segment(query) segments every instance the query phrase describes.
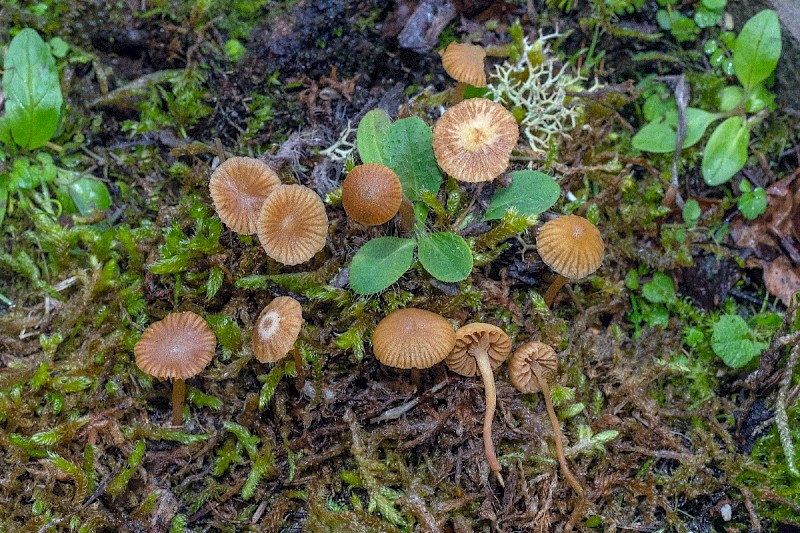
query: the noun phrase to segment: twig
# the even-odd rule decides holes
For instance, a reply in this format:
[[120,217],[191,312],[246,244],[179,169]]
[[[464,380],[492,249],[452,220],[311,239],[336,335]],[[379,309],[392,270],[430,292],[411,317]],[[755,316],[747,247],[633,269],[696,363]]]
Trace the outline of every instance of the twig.
[[[374,424],[392,420],[398,419],[414,407],[419,403],[421,396],[417,396],[410,401],[386,411],[379,416],[371,419],[370,423]],[[447,381],[442,381],[429,389],[425,394],[435,394],[447,384]]]

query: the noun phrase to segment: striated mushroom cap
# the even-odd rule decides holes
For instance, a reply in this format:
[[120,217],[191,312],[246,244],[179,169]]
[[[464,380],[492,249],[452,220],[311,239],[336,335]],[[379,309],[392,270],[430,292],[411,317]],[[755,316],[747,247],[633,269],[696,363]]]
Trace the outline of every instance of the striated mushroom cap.
[[502,106],[484,98],[473,98],[464,101],[448,109],[436,123],[433,129],[433,145],[435,157],[441,168],[449,175],[458,180],[468,182],[477,182],[492,181],[505,171],[509,164],[510,156],[517,143],[519,135],[518,125],[512,114]]
[[273,363],[285,357],[294,345],[298,337],[303,323],[302,310],[300,303],[292,297],[282,296],[274,299],[261,312],[255,325],[253,335],[253,349],[257,359],[263,363]]
[[586,219],[575,215],[567,215],[552,220],[546,223],[539,229],[536,239],[538,253],[542,259],[552,270],[569,279],[579,279],[590,275],[598,269],[604,256],[604,243],[598,229]]
[[484,62],[486,55],[485,50],[481,46],[465,43],[460,43],[452,42],[442,54],[442,63],[447,74],[457,81],[469,84],[478,87],[485,87],[487,83],[484,67]]
[[428,368],[443,360],[453,348],[455,341],[455,333],[449,321],[440,315],[430,311],[414,308],[406,308],[392,312],[379,322],[373,333],[373,351],[377,359],[383,364],[396,368],[407,369],[416,368],[421,369]]
[[299,185],[282,185],[275,190],[263,204],[259,215],[257,229],[259,239],[268,256],[285,265],[295,265],[309,260],[324,247],[327,235],[328,221],[324,205],[320,197],[310,188]]
[[210,362],[216,347],[216,337],[204,319],[194,312],[178,312],[169,314],[164,318],[148,326],[140,339],[134,346],[134,353],[137,366],[145,373],[158,379],[188,379],[200,373]]
[[398,211],[402,201],[403,193],[400,181],[395,172],[384,165],[376,163],[367,163],[354,167],[344,180],[342,187],[342,202],[345,210],[350,217],[356,221],[370,226],[383,224],[393,218]]
[[210,178],[209,185],[210,194],[214,204],[215,210],[222,221],[233,231],[240,234],[252,234],[256,233],[257,220],[262,204],[280,183],[279,176],[264,163],[258,159],[247,157],[232,157],[221,164],[215,169]]
[[546,344],[539,342],[528,342],[519,347],[513,354],[509,362],[509,377],[513,386],[522,393],[538,393],[541,389],[532,369],[532,363],[537,363],[543,370],[543,378],[547,379],[556,372],[558,363],[556,354],[553,348]]
[[459,328],[456,332],[456,339],[454,348],[445,360],[449,369],[463,376],[470,377],[477,375],[478,371],[474,350],[486,351],[489,357],[491,366],[493,370],[500,366],[511,351],[511,342],[507,334],[500,328],[491,324],[483,323],[472,323]]

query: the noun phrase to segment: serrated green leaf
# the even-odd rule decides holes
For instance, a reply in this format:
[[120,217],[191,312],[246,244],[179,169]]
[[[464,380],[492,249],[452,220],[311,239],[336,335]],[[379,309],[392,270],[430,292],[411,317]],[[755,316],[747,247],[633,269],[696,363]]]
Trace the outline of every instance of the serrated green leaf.
[[277,364],[263,379],[263,385],[259,397],[259,409],[262,410],[268,406],[285,372],[285,368],[283,364]]
[[350,266],[349,275],[349,280],[351,287],[356,293],[364,295],[372,294],[382,291],[398,280],[411,266],[416,245],[416,240],[393,237],[380,237],[367,242],[354,256]]
[[207,281],[206,288],[206,298],[211,299],[218,291],[221,287],[223,282],[224,277],[224,273],[222,269],[218,267],[212,267],[209,273],[209,277]]
[[750,89],[767,78],[776,68],[781,52],[781,36],[780,23],[776,12],[772,10],[763,10],[748,20],[737,37],[733,52],[733,66],[735,74],[745,89]]
[[735,116],[727,119],[718,125],[710,137],[704,151],[701,167],[702,174],[705,182],[710,186],[720,185],[726,182],[742,169],[747,159],[747,153],[749,141],[749,129],[741,117]]
[[33,434],[30,439],[32,443],[41,446],[49,447],[59,443],[64,436],[62,428],[55,428],[54,429]]
[[450,282],[456,282],[465,279],[471,273],[473,264],[472,254],[469,246],[461,236],[447,232],[439,232],[422,235],[418,240],[418,253],[421,264],[433,277],[441,281]]
[[765,349],[767,344],[753,339],[753,335],[746,321],[740,315],[722,315],[712,327],[712,337],[711,341],[712,349],[729,367],[740,368],[748,363]]
[[443,179],[433,153],[431,128],[418,117],[408,117],[392,123],[387,133],[385,156],[387,166],[395,171],[402,184],[404,193],[409,200],[414,201],[419,199],[423,189],[437,194]]
[[391,122],[389,115],[382,109],[373,109],[364,115],[358,125],[356,142],[359,155],[363,163],[378,163],[386,165],[386,144]]
[[746,192],[741,195],[737,201],[737,206],[742,214],[749,220],[753,220],[765,212],[767,207],[767,197],[765,189],[759,187],[754,190]]
[[8,48],[3,68],[3,91],[5,98],[5,114],[8,120],[14,141],[23,148],[33,149],[44,145],[54,134],[58,125],[63,100],[55,61],[48,46],[34,29],[26,28],[13,38]]
[[657,271],[650,282],[646,283],[642,286],[642,294],[650,303],[669,303],[675,299],[676,293],[673,281],[670,277],[665,274]]
[[538,215],[546,211],[555,204],[561,193],[560,185],[551,177],[538,171],[528,170],[511,172],[512,183],[508,188],[498,188],[494,194],[483,220],[490,220],[501,219],[505,213],[512,209],[520,216]]

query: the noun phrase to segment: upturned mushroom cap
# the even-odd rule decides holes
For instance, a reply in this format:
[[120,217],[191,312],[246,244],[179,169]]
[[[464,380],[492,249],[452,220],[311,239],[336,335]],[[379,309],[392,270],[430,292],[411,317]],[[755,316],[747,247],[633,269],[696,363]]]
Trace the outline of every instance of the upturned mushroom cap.
[[376,163],[367,163],[354,167],[344,180],[342,187],[342,202],[345,210],[351,218],[365,225],[379,225],[389,221],[398,212],[403,196],[401,184],[395,172],[384,165]]
[[485,50],[481,46],[465,43],[460,43],[452,42],[442,54],[442,63],[447,74],[457,81],[469,84],[478,87],[485,87],[487,83],[484,67],[484,62],[486,55]]
[[598,229],[586,219],[575,215],[567,215],[552,220],[544,224],[538,231],[536,240],[538,253],[542,259],[552,270],[569,279],[579,279],[590,275],[598,269],[604,256],[604,243]]
[[381,320],[373,332],[373,350],[376,357],[383,364],[396,368],[407,369],[416,368],[421,369],[428,368],[441,361],[450,353],[455,343],[455,333],[449,321],[440,315],[430,311],[414,308],[405,308],[391,313]]
[[295,265],[309,260],[324,247],[327,235],[328,220],[322,200],[313,190],[301,185],[282,185],[275,190],[262,205],[257,226],[259,240],[266,253],[275,260],[285,265]]
[[145,373],[158,379],[188,379],[201,372],[210,362],[216,347],[216,337],[204,319],[193,312],[178,312],[169,314],[164,318],[148,326],[140,339],[134,346],[134,353],[137,366]]
[[500,328],[491,324],[483,323],[472,323],[459,328],[456,332],[456,341],[453,349],[444,361],[450,370],[467,377],[475,376],[478,372],[478,368],[473,350],[486,350],[493,370],[500,366],[511,351],[511,342],[507,334]]
[[513,354],[509,362],[509,377],[513,386],[522,393],[538,393],[541,389],[532,369],[532,363],[538,363],[544,372],[546,378],[557,370],[557,357],[553,348],[546,344],[534,341],[523,344]]
[[280,183],[279,176],[264,163],[258,159],[246,157],[232,157],[218,166],[211,175],[209,183],[209,188],[216,212],[222,221],[235,232],[241,234],[254,234],[257,230],[257,220],[262,204]]
[[494,180],[508,167],[511,153],[517,143],[519,135],[518,125],[512,114],[502,106],[484,98],[473,98],[464,101],[448,109],[436,123],[433,129],[433,145],[435,157],[441,168],[449,175],[458,180],[468,182],[481,182]]
[[261,312],[255,325],[253,336],[253,348],[257,359],[263,363],[273,363],[285,357],[294,345],[298,337],[303,323],[302,310],[300,303],[293,298],[286,296],[274,298]]

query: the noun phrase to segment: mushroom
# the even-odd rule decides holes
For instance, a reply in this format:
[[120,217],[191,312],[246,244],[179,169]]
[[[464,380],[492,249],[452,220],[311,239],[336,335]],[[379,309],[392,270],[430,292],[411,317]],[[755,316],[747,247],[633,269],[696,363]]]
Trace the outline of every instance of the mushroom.
[[586,219],[575,215],[566,215],[547,222],[538,231],[536,239],[537,249],[541,259],[559,275],[552,283],[545,293],[544,300],[545,304],[550,307],[556,296],[568,279],[574,280],[586,277],[595,272],[601,264],[604,254],[604,243],[600,233],[596,226]]
[[509,375],[512,385],[522,393],[534,393],[542,391],[553,431],[558,461],[568,482],[583,502],[584,496],[584,489],[568,467],[564,454],[562,434],[559,422],[553,407],[549,386],[546,378],[557,370],[557,359],[556,354],[552,347],[540,342],[528,342],[519,347],[512,356],[509,362]]
[[477,87],[485,87],[487,83],[486,75],[484,69],[484,62],[486,53],[483,47],[467,43],[460,43],[454,42],[449,44],[441,56],[444,68],[448,75],[457,81],[453,96],[453,104],[462,102],[465,89],[467,84]]
[[360,223],[371,226],[384,224],[394,217],[399,211],[401,216],[401,226],[406,231],[410,230],[413,223],[413,208],[403,193],[401,183],[395,172],[386,166],[378,163],[367,163],[355,167],[349,172],[342,185],[342,203],[346,212],[350,218]]
[[448,174],[458,180],[468,182],[481,182],[494,180],[508,167],[511,153],[517,143],[519,135],[519,128],[512,114],[501,105],[484,98],[473,98],[464,101],[448,109],[436,123],[433,129],[433,146],[435,157],[440,167]]
[[486,407],[483,428],[483,438],[485,453],[490,468],[496,475],[502,486],[504,480],[500,474],[501,466],[496,456],[492,439],[492,426],[496,405],[496,393],[493,370],[500,366],[511,351],[511,343],[509,337],[503,330],[496,326],[484,323],[473,323],[464,326],[457,330],[455,346],[445,360],[446,364],[453,371],[468,378],[480,373],[484,383]]
[[199,374],[210,362],[216,347],[216,337],[204,319],[193,312],[177,312],[168,314],[165,318],[148,326],[140,339],[134,346],[134,353],[137,366],[145,373],[160,380],[173,379],[172,406],[173,410],[172,426],[182,426],[182,411],[185,394],[185,380]]
[[299,185],[282,185],[275,190],[262,205],[257,224],[258,237],[268,256],[285,265],[295,265],[309,260],[324,247],[327,235],[328,221],[323,202],[315,192],[307,187]]
[[399,369],[411,369],[413,383],[419,388],[419,370],[430,367],[446,358],[455,345],[456,335],[450,322],[439,314],[418,308],[404,308],[393,312],[383,318],[374,330],[372,339],[374,356],[383,364]]
[[236,233],[243,234],[256,234],[257,219],[262,205],[267,198],[280,184],[280,180],[276,173],[260,160],[248,157],[232,157],[218,166],[211,175],[209,183],[210,194],[216,211],[221,220]]
[[303,323],[302,310],[300,303],[292,297],[282,296],[274,298],[261,312],[256,322],[253,337],[253,348],[256,358],[263,363],[274,363],[284,358],[290,351],[294,360],[297,373],[296,389],[302,388],[304,381],[304,370],[301,356],[295,345]]

